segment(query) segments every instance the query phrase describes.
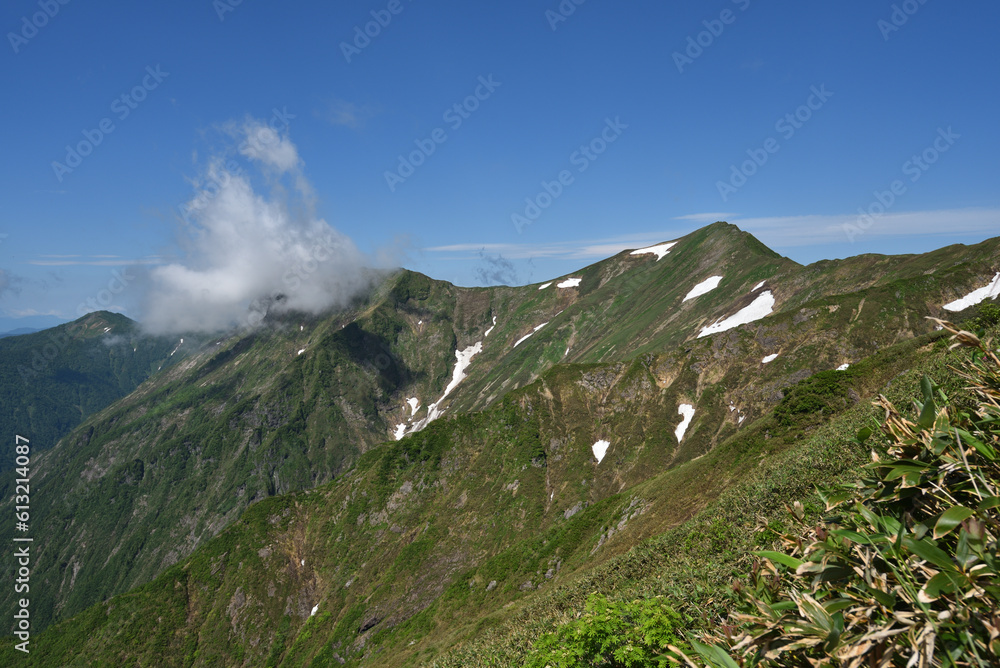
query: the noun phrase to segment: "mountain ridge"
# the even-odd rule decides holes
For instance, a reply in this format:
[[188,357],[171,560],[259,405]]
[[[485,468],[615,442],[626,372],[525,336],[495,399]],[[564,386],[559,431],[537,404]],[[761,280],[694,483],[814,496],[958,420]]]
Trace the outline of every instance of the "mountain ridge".
[[[527,453],[526,466],[572,451],[587,463],[594,440],[611,439],[606,457],[618,477],[595,496],[573,496],[566,513],[578,503],[596,506],[627,489],[659,466],[676,467],[705,456],[770,414],[797,382],[845,364],[856,365],[884,350],[933,334],[931,325],[915,314],[943,314],[940,306],[973,284],[998,255],[999,239],[970,247],[954,246],[921,256],[866,256],[803,266],[782,257],[734,226],[721,222],[680,238],[664,257],[625,251],[566,276],[580,279],[578,285],[477,288],[460,288],[403,269],[349,310],[318,317],[293,314],[268,318],[268,327],[251,333],[211,339],[116,403],[93,415],[37,463],[39,509],[32,515],[56,533],[38,552],[36,580],[43,593],[33,613],[41,626],[63,618],[169,571],[262,499],[332,484],[390,446],[434,454],[469,420],[504,407],[510,395],[541,383],[539,396],[560,416],[547,445],[526,432],[509,446]],[[699,339],[703,327],[733,314],[766,290],[774,295],[774,311],[750,324]],[[452,392],[442,395],[454,378],[456,353],[481,345]],[[683,440],[673,443],[681,403],[697,407]],[[715,289],[684,302],[692,287],[713,275],[722,275]],[[523,429],[498,417],[495,429]],[[93,544],[112,545],[108,555],[94,554]],[[615,407],[635,402],[634,418]],[[445,417],[428,420],[431,404]],[[394,443],[400,423],[409,435]]]

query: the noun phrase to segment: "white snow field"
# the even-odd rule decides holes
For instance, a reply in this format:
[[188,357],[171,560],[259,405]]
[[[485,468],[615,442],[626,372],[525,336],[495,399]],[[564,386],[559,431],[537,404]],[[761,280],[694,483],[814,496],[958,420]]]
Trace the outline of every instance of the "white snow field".
[[427,417],[417,422],[408,433],[418,432],[431,422],[440,417],[441,413],[438,407],[451,391],[456,387],[467,377],[465,372],[468,368],[474,356],[481,352],[483,348],[483,342],[481,341],[461,351],[455,350],[457,361],[453,374],[452,379],[442,395],[437,401],[429,405]]
[[775,360],[779,355],[777,353],[766,356],[762,360],[762,364],[767,364]]
[[535,333],[544,327],[549,323],[545,322],[538,326],[533,329],[533,331],[523,337],[514,343],[513,348],[516,348],[519,344],[523,342],[529,338]]
[[721,332],[762,319],[771,313],[776,302],[770,290],[762,293],[750,304],[735,314],[721,321],[702,329],[697,338]]
[[693,406],[689,404],[681,404],[678,408],[678,414],[683,415],[683,421],[675,428],[675,434],[679,443],[681,442],[690,423],[695,413],[695,410]]
[[579,286],[582,280],[581,278],[569,278],[557,284],[557,287],[563,289],[575,287]]
[[716,288],[722,280],[723,276],[712,276],[695,286],[684,298],[681,302],[685,302],[707,293]]
[[632,251],[629,255],[653,254],[657,255],[657,261],[658,261],[668,254],[670,250],[677,242],[670,242]]
[[592,447],[593,452],[599,463],[602,461],[606,454],[607,450],[610,445],[610,442],[605,440],[598,440]]
[[954,312],[958,312],[978,304],[987,299],[996,299],[1000,294],[1000,272],[998,272],[990,284],[984,287],[973,291],[963,297],[948,304],[944,305],[943,309]]

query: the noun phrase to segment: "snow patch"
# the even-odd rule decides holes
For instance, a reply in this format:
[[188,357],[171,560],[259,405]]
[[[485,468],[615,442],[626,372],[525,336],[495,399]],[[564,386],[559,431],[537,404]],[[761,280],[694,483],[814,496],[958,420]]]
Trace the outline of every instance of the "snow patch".
[[304,349],[300,349],[297,353],[297,355],[299,355],[303,354],[306,350],[306,348],[302,348]]
[[675,428],[675,434],[679,443],[681,442],[690,423],[695,413],[695,410],[693,406],[689,404],[681,404],[678,408],[678,414],[683,415],[683,421]]
[[581,278],[569,278],[557,284],[557,287],[563,289],[575,287],[579,286],[582,280]]
[[497,316],[493,316],[492,323],[493,323],[491,327],[484,333],[484,338],[488,336],[495,328],[497,321]]
[[473,346],[471,346],[462,351],[456,351],[457,362],[453,374],[452,380],[446,388],[441,398],[437,403],[441,401],[467,377],[465,372],[471,363],[472,358],[477,354],[482,352],[483,346],[482,342],[478,342]]
[[681,302],[685,302],[689,300],[705,294],[716,288],[719,284],[723,277],[721,276],[712,276],[694,287],[684,298]]
[[745,419],[745,415],[744,417],[741,413],[738,418],[738,425],[742,424],[742,423]]
[[599,463],[603,460],[610,445],[610,442],[605,440],[598,440],[592,447],[593,452]]
[[772,313],[775,302],[772,292],[768,290],[762,293],[750,304],[735,314],[721,321],[702,329],[697,338],[699,338],[731,329],[741,325],[750,323],[763,318]]
[[440,417],[441,413],[439,406],[453,389],[467,377],[465,372],[471,363],[473,357],[482,351],[484,343],[480,342],[461,351],[455,351],[457,361],[451,381],[438,401],[429,405],[427,417],[416,423],[410,431],[410,433],[418,432],[431,422]]
[[311,614],[310,612],[310,617],[315,615],[318,610],[318,604],[312,608]]
[[657,254],[657,261],[660,260],[669,253],[669,250],[678,242],[670,242],[632,251],[629,255],[653,254]]
[[303,558],[301,561],[301,566],[305,566],[305,561]]
[[170,354],[170,356],[171,356],[176,353],[176,352],[180,347],[183,343],[183,339],[182,337],[177,345]]
[[762,364],[767,364],[775,360],[779,355],[776,353],[777,354],[772,354],[767,356],[762,359]]
[[406,434],[406,423],[401,423],[396,425],[394,432],[394,437],[397,441],[402,439]]
[[762,281],[755,286],[751,291],[752,292],[753,292],[759,289],[765,285],[766,281],[767,280],[763,281]]
[[416,414],[420,403],[417,397],[407,398],[406,403],[411,407],[411,417]]
[[108,327],[104,328],[103,332],[106,333],[111,330],[111,327]]
[[943,309],[954,312],[957,312],[978,304],[987,299],[996,299],[1000,294],[1000,272],[998,272],[990,284],[984,287],[973,291],[961,298],[948,304],[944,305]]
[[530,337],[535,333],[548,324],[548,321],[538,326],[533,329],[533,331],[523,337],[514,343],[513,347],[515,348],[521,343]]
[[551,286],[552,284],[552,282],[547,282],[539,287],[538,290],[542,290],[547,288]]
[[843,371],[847,370],[850,366],[849,362],[844,364],[840,365],[837,369],[837,371]]

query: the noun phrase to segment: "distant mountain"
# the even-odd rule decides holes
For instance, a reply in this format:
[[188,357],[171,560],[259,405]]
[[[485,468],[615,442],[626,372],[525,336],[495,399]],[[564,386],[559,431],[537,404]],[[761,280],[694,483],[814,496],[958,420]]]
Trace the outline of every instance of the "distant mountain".
[[37,315],[33,316],[25,316],[16,318],[10,317],[0,317],[0,331],[8,332],[12,330],[29,328],[38,331],[67,323],[67,319],[56,316],[50,315]]
[[[134,322],[119,314],[96,311],[70,323],[37,332],[0,339],[0,432],[7,434],[20,434],[31,440],[33,451],[38,454],[50,447],[88,416],[130,393],[168,359],[177,341],[143,336]],[[0,439],[0,472],[13,467],[13,439]]]
[[0,332],[0,338],[23,335],[37,332],[42,330],[40,328],[23,327],[5,332]]
[[[772,466],[775,494],[787,494],[781,465],[820,433],[846,435],[871,416],[867,401],[879,392],[902,392],[918,370],[943,365],[947,350],[925,316],[962,318],[942,308],[990,282],[1000,267],[1000,239],[912,256],[864,256],[803,266],[777,254],[734,226],[719,222],[672,242],[615,256],[550,282],[522,287],[461,288],[409,271],[398,272],[350,309],[321,317],[271,316],[262,329],[194,344],[186,358],[87,420],[33,464],[32,526],[46,527],[46,539],[33,547],[32,614],[36,629],[67,619],[44,636],[52,652],[34,660],[245,665],[420,664],[512,619],[509,607],[540,604],[554,587],[568,587],[690,519]],[[838,449],[835,462],[812,465],[806,486],[842,472],[857,459]],[[0,540],[10,540],[11,526],[0,524]],[[0,596],[9,606],[14,588]]]

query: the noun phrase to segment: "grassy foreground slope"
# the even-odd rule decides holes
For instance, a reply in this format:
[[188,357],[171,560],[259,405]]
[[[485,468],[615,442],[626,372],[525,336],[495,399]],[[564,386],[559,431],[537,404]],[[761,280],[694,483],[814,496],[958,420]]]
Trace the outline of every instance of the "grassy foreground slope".
[[[726,606],[725,585],[739,570],[745,548],[768,541],[758,530],[777,520],[782,501],[851,471],[866,455],[850,443],[849,435],[874,418],[866,398],[889,384],[889,394],[910,392],[921,370],[940,370],[946,347],[931,336],[891,347],[843,372],[821,373],[789,391],[776,410],[703,456],[644,480],[604,461],[598,465],[588,454],[594,426],[560,423],[559,399],[562,374],[587,373],[582,369],[559,369],[481,413],[437,421],[423,432],[365,454],[348,475],[309,492],[271,498],[251,506],[235,524],[149,584],[95,606],[37,636],[29,663],[36,665],[83,665],[126,662],[144,665],[326,665],[343,660],[348,665],[518,665],[536,635],[572,613],[593,590],[615,597],[668,594],[697,625],[697,616]],[[651,446],[635,455],[646,469],[664,457]],[[585,430],[577,439],[565,437],[575,429]]]

